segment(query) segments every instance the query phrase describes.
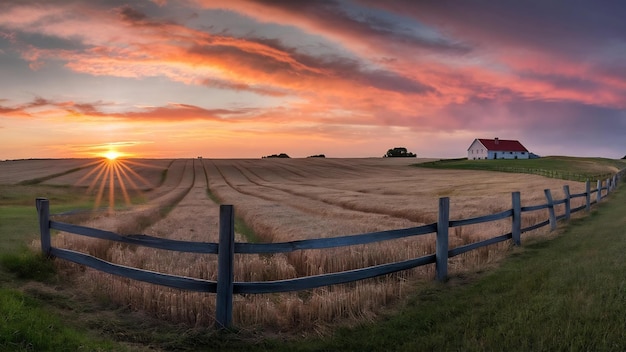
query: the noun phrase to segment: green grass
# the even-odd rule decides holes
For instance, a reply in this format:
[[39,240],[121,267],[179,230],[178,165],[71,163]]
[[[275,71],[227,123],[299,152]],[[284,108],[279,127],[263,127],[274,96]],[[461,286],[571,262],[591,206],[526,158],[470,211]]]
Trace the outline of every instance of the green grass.
[[503,160],[505,159],[489,160],[445,159],[437,161],[415,164],[415,166],[420,167],[447,169],[479,170],[535,174],[555,178],[578,181],[605,179],[613,175],[615,168],[620,169],[626,168],[626,160],[620,160],[601,158],[591,158],[556,156],[551,156],[537,159],[515,160]]
[[49,313],[51,312],[43,307],[40,302],[22,293],[12,289],[0,288],[0,340],[0,351],[112,351],[129,350],[127,347],[94,335],[83,329],[68,327],[68,323]]
[[53,263],[42,254],[29,249],[24,246],[22,249],[14,253],[4,254],[0,256],[0,263],[3,268],[16,275],[20,279],[25,279],[41,281],[45,281],[55,274]]

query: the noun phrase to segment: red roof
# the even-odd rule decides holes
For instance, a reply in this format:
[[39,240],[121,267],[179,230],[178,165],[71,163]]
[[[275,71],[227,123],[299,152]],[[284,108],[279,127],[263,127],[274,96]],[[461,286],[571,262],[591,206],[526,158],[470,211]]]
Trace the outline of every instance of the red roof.
[[515,140],[506,140],[498,139],[496,142],[496,139],[477,139],[490,151],[525,152],[529,152],[519,141]]

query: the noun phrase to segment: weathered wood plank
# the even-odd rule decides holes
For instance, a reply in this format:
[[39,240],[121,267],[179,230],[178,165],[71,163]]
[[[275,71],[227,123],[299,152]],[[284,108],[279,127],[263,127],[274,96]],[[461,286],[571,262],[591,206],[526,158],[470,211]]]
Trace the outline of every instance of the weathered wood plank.
[[536,210],[548,209],[550,205],[546,204],[540,204],[542,205],[526,206],[521,208],[521,211],[523,212],[538,211]]
[[477,217],[467,219],[453,220],[449,220],[449,227],[456,227],[460,226],[476,224],[480,223],[489,222],[505,219],[512,216],[514,210],[510,209],[498,213]]
[[582,197],[586,197],[587,193],[585,192],[581,192],[583,193],[572,194],[570,195],[570,199],[578,198]]
[[591,195],[590,182],[588,179],[585,184],[585,191],[586,199],[585,208],[588,213],[590,211],[591,201]]
[[51,247],[51,254],[58,258],[64,259],[82,265],[107,273],[129,278],[136,280],[174,288],[192,291],[216,293],[217,283],[213,281],[192,278],[165,274],[111,263],[92,256],[70,250]]
[[512,192],[512,208],[513,206],[512,213],[512,238],[514,245],[521,246],[521,221],[522,223],[521,214],[521,196],[520,192]]
[[550,220],[549,219],[544,221],[527,227],[522,229],[521,232],[523,233],[537,229],[550,224]]
[[447,278],[448,246],[449,236],[449,197],[444,197],[439,199],[439,207],[437,227],[436,248],[436,278],[440,281],[445,281]]
[[75,234],[119,242],[154,248],[183,252],[217,254],[217,244],[204,242],[194,242],[174,240],[160,238],[144,235],[133,235],[123,236],[113,232],[107,231],[76,225],[53,221],[50,221],[50,228]]
[[582,205],[578,207],[576,207],[571,209],[571,212],[572,214],[582,210],[585,210],[586,209],[586,205]]
[[233,291],[234,265],[234,213],[232,205],[220,205],[219,237],[218,264],[217,286],[216,307],[216,325],[220,328],[230,328],[232,321]]
[[36,198],[36,208],[38,213],[38,217],[40,232],[40,238],[42,254],[47,257],[51,257],[51,242],[49,213],[49,200],[45,198]]
[[375,232],[363,234],[342,236],[327,238],[310,239],[276,243],[235,243],[235,253],[250,253],[258,254],[291,252],[296,250],[313,249],[320,249],[347,246],[365,244],[402,238],[412,236],[423,235],[436,232],[438,227],[434,223],[417,227],[394,230]]
[[544,192],[547,200],[551,230],[552,231],[556,229],[557,225],[557,220],[555,214],[554,204],[551,193],[550,189],[545,189]]
[[568,185],[563,185],[563,189],[565,196],[565,219],[569,221],[571,214],[571,201],[570,190]]
[[291,279],[260,282],[234,282],[234,293],[240,294],[263,293],[270,293],[296,291],[310,289],[320,287],[351,282],[384,275],[425,265],[435,263],[436,259],[435,255],[429,255],[418,258],[404,261],[372,266],[365,268],[341,272]]
[[453,257],[473,250],[478,248],[505,241],[512,238],[512,232],[507,234],[501,235],[499,236],[473,243],[451,249],[448,252],[448,257]]

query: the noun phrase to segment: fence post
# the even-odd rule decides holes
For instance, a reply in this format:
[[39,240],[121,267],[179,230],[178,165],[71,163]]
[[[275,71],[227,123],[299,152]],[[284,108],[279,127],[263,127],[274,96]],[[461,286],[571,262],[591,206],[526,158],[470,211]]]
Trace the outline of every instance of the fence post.
[[544,192],[547,199],[548,208],[549,214],[549,220],[551,228],[551,231],[555,230],[557,226],[556,221],[555,211],[552,197],[550,189],[545,189]]
[[233,287],[233,280],[234,272],[233,268],[234,258],[234,214],[232,205],[220,205],[219,239],[218,248],[218,268],[216,296],[216,323],[218,328],[222,329],[231,327],[232,317]]
[[590,182],[589,180],[586,180],[585,188],[586,202],[586,212],[589,212],[590,210],[591,201]]
[[36,207],[38,214],[39,226],[40,230],[41,246],[42,254],[47,257],[51,257],[50,253],[51,249],[51,240],[49,224],[49,200],[45,198],[36,198]]
[[571,214],[571,199],[569,185],[565,185],[564,184],[563,189],[565,196],[565,219],[569,221]]
[[602,180],[597,180],[597,202],[598,204],[601,200]]
[[521,246],[521,197],[520,192],[512,192],[512,206],[513,211],[512,218],[512,238],[514,245]]
[[448,248],[449,216],[449,197],[444,197],[439,199],[439,207],[437,228],[436,247],[436,277],[438,281],[445,281],[447,277]]
[[608,196],[611,190],[611,181],[610,183],[611,179],[609,178],[607,178],[606,181],[606,188],[607,192],[606,195]]

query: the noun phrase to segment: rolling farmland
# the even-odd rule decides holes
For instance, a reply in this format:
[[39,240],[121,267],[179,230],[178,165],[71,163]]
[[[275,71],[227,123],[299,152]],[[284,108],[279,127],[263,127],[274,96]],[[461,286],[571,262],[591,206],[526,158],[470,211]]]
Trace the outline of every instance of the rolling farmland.
[[[236,214],[254,233],[253,240],[237,233],[237,241],[277,242],[345,235],[417,226],[436,221],[438,197],[451,197],[451,219],[472,217],[501,211],[510,207],[512,191],[521,191],[523,206],[545,202],[543,190],[549,188],[560,198],[565,181],[532,175],[478,171],[425,169],[410,167],[417,159],[251,159],[231,160],[191,159],[123,161],[134,173],[119,174],[112,184],[116,198],[124,186],[128,189],[139,188],[143,201],[130,207],[107,212],[97,212],[87,219],[78,219],[84,225],[126,234],[143,233],[163,238],[217,242],[219,204],[234,204]],[[401,273],[357,283],[277,295],[241,295],[234,298],[234,324],[241,326],[267,325],[281,330],[317,328],[339,320],[371,318],[386,306],[406,296],[415,280],[431,280],[434,272],[432,265]],[[347,247],[330,250],[309,250],[271,256],[237,255],[235,281],[275,280],[347,270],[415,257],[433,252],[434,240],[427,235],[418,238],[390,241],[375,245]],[[95,292],[107,292],[112,300],[172,321],[196,325],[211,324],[215,302],[212,295],[180,291],[114,277],[67,263],[58,263],[65,273]],[[61,233],[53,238],[54,246],[79,250],[115,263],[167,273],[215,280],[217,259],[207,255],[171,253],[163,250],[127,246],[94,239],[76,237]],[[63,169],[46,159],[36,170],[46,169],[61,175],[44,180],[46,184],[75,186],[98,195],[88,175],[98,176],[94,165],[64,174],[64,170],[77,169],[76,163],[66,163]],[[501,244],[465,254],[451,261],[452,273],[472,270],[497,261],[505,255],[509,244]],[[451,245],[469,243],[500,232],[511,225],[506,221],[457,228],[451,235]],[[48,176],[40,170],[33,174],[21,172],[3,173],[13,183]],[[573,193],[584,192],[584,183],[568,181]],[[102,192],[108,194],[111,183],[105,183]],[[134,186],[124,178],[135,179]]]

